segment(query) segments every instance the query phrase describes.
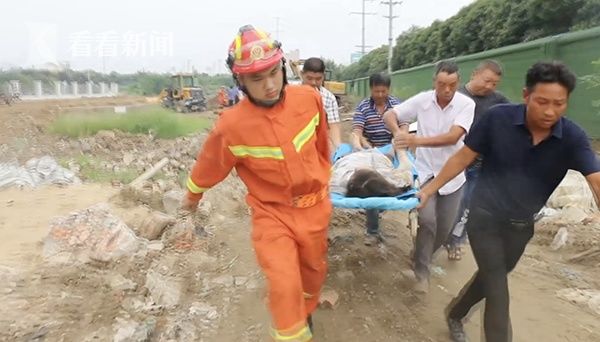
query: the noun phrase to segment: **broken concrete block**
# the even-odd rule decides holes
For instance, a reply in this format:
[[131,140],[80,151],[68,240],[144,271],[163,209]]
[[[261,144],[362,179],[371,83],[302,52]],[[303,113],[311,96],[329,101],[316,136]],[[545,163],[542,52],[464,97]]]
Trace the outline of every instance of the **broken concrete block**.
[[234,285],[237,286],[241,286],[245,285],[248,281],[248,278],[243,276],[237,276],[235,277],[234,278]]
[[147,274],[145,287],[149,290],[151,296],[156,303],[164,306],[167,308],[172,308],[178,305],[181,295],[181,291],[182,285],[180,280],[174,277],[162,275],[154,270],[149,270]]
[[568,238],[568,232],[567,228],[563,227],[561,227],[557,232],[550,246],[551,249],[556,251],[566,245]]
[[184,195],[184,191],[174,190],[170,190],[164,194],[162,201],[166,213],[172,215],[176,214],[181,204]]
[[323,290],[319,299],[319,306],[324,308],[331,309],[335,308],[337,304],[339,299],[339,295],[335,290],[328,288],[327,288]]
[[110,276],[109,285],[112,289],[119,291],[134,290],[135,290],[137,286],[135,282],[131,280],[126,278],[119,274],[116,274],[111,277]]
[[223,275],[213,279],[212,282],[216,284],[226,286],[224,287],[229,287],[234,285],[234,277],[231,275]]
[[138,238],[132,230],[122,221],[110,212],[108,204],[103,203],[72,213],[65,217],[58,218],[51,223],[50,232],[44,241],[43,254],[47,260],[60,263],[70,263],[87,262],[91,260],[96,260],[106,262],[125,256],[131,256],[145,246],[146,241]]
[[156,323],[154,319],[150,318],[143,322],[137,322],[133,320],[129,319],[120,318],[118,317],[114,326],[115,334],[113,338],[113,342],[143,342],[148,341],[155,327]]
[[138,230],[140,236],[145,238],[149,240],[154,240],[160,237],[165,227],[176,222],[175,218],[159,212],[153,212],[143,220]]

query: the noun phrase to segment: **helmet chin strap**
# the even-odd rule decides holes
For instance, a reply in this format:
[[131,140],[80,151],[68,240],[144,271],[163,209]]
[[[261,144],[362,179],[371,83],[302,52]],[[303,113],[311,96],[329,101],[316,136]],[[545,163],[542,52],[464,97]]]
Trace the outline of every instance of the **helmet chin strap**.
[[284,95],[284,90],[288,83],[287,78],[285,64],[285,58],[282,61],[283,85],[279,95],[277,99],[268,101],[266,100],[258,100],[251,96],[247,90],[246,87],[241,84],[235,74],[233,77],[234,81],[239,88],[248,98],[250,102],[260,107],[269,108],[273,107],[283,99]]

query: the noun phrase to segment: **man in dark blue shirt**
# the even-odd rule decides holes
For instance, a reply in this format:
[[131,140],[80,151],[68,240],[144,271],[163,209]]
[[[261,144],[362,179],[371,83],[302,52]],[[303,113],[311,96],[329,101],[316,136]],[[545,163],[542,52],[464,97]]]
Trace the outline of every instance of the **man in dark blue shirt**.
[[466,341],[462,320],[475,304],[485,298],[484,329],[487,342],[506,342],[510,340],[509,297],[507,275],[516,265],[533,233],[533,217],[542,207],[563,178],[569,169],[577,170],[585,176],[597,200],[600,193],[600,165],[584,131],[573,122],[563,117],[567,107],[568,98],[575,86],[576,78],[563,63],[555,62],[540,62],[529,68],[526,77],[526,86],[523,92],[525,103],[520,105],[504,104],[492,107],[472,129],[465,140],[465,146],[449,159],[437,177],[420,191],[421,206],[425,205],[429,197],[448,181],[461,172],[479,156],[483,156],[482,168],[474,190],[466,228],[478,269],[476,273],[447,308],[446,317],[452,341]]

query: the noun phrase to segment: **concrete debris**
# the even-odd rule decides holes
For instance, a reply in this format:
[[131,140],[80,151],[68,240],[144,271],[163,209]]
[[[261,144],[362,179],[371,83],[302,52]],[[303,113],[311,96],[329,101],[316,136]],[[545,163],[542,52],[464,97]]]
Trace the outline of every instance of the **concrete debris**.
[[119,274],[115,274],[110,278],[109,282],[109,286],[114,290],[123,291],[131,290],[135,290],[137,287],[137,283],[131,280],[126,278]]
[[73,171],[63,168],[50,156],[46,156],[39,158],[34,158],[27,161],[23,167],[19,166],[16,162],[8,163],[0,163],[0,189],[16,186],[21,187],[27,186],[30,187],[36,187],[49,184],[60,185],[81,184],[81,180],[77,177]]
[[571,170],[569,170],[567,174],[547,202],[547,206],[556,209],[564,208],[569,206],[578,208],[587,211],[591,211],[596,207],[593,195],[585,178],[578,172]]
[[556,251],[557,250],[565,246],[568,240],[568,232],[567,228],[563,227],[561,227],[557,232],[550,246],[551,249]]
[[197,322],[189,320],[186,316],[177,316],[168,319],[162,332],[157,340],[160,341],[202,341],[199,337],[198,332],[202,330],[202,337],[205,337],[208,329],[203,325],[199,325]]
[[220,316],[219,315],[215,306],[210,305],[206,303],[201,303],[195,302],[190,306],[189,313],[189,314],[193,316],[200,315],[198,316],[203,316],[210,320],[214,320],[218,318]]
[[325,288],[322,292],[320,297],[319,300],[319,306],[323,308],[330,309],[331,309],[335,308],[338,302],[339,298],[339,294],[334,290],[330,288]]
[[158,314],[163,310],[163,306],[160,305],[153,302],[152,298],[148,298],[144,301],[142,300],[145,298],[128,297],[121,302],[121,307],[128,312],[132,314],[144,313],[153,315]]
[[115,334],[113,338],[113,342],[144,342],[149,340],[156,325],[156,321],[152,318],[150,318],[143,322],[137,322],[133,320],[117,317],[113,328],[115,332]]
[[72,213],[68,216],[55,219],[51,224],[50,231],[44,241],[43,254],[47,260],[60,263],[69,263],[88,262],[92,260],[107,262],[126,256],[131,256],[144,247],[147,241],[138,238],[132,230],[122,221],[111,213],[108,204],[101,203],[86,209]]
[[209,217],[213,210],[213,207],[210,201],[206,199],[204,199],[200,201],[200,202],[197,210],[200,215],[205,217]]
[[125,153],[123,156],[123,163],[127,166],[131,165],[131,164],[135,159],[135,157],[133,153]]
[[600,291],[596,290],[586,289],[570,288],[566,288],[557,291],[556,293],[557,297],[575,304],[588,307],[591,311],[600,316]]
[[249,290],[256,290],[261,288],[261,286],[260,282],[256,279],[250,279],[246,284],[246,288]]
[[234,285],[237,286],[244,286],[248,281],[248,277],[241,276],[238,276],[234,277]]
[[582,209],[578,207],[567,207],[561,211],[561,219],[568,223],[579,224],[577,223],[582,223],[588,216],[588,214]]
[[166,213],[170,215],[175,215],[180,207],[184,194],[184,192],[179,190],[171,190],[166,192],[163,196],[162,202]]
[[158,239],[162,235],[163,231],[168,225],[172,225],[176,222],[175,218],[159,212],[153,212],[143,220],[138,230],[140,236],[149,240],[153,240]]
[[111,141],[116,139],[116,135],[114,131],[108,130],[101,130],[97,132],[95,136],[96,140],[98,140]]
[[152,241],[148,243],[147,248],[150,251],[161,251],[164,249],[164,245],[162,241]]
[[212,280],[212,283],[224,286],[226,287],[230,287],[234,285],[234,277],[231,275],[222,275]]
[[172,308],[178,305],[181,297],[182,284],[180,279],[170,276],[163,275],[152,269],[147,272],[145,287],[149,290],[151,296],[155,303],[162,305],[167,308]]

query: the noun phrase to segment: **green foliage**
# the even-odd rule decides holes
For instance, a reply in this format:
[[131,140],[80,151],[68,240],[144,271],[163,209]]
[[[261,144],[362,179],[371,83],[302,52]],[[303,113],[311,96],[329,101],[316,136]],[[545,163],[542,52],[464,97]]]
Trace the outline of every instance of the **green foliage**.
[[345,80],[368,76],[373,73],[382,72],[387,69],[387,63],[388,49],[387,45],[383,45],[362,57],[359,62],[352,64],[344,69],[341,73],[340,79]]
[[104,160],[87,155],[82,154],[71,160],[64,159],[59,160],[59,164],[68,169],[70,161],[74,161],[80,168],[78,175],[82,180],[87,182],[108,183],[114,181],[118,181],[124,184],[128,184],[138,176],[138,172],[132,168],[126,168],[114,170],[105,168],[106,163]]
[[77,137],[93,135],[102,130],[119,130],[124,132],[145,134],[152,133],[161,138],[174,138],[183,136],[203,130],[210,126],[210,121],[206,118],[176,113],[157,107],[149,110],[136,110],[123,114],[117,114],[109,112],[83,113],[68,114],[60,117],[50,126],[51,132],[62,135],[72,137]]
[[[463,8],[454,16],[444,21],[436,21],[426,28],[413,27],[397,36],[392,63],[392,70],[399,70],[458,56],[465,55],[575,30],[584,29],[600,25],[600,0],[479,0]],[[371,73],[385,70],[387,65],[384,55],[387,51],[384,46],[372,51],[356,63],[349,65],[342,73],[344,79],[353,79],[367,76]]]
[[[593,62],[592,63],[597,71],[597,72],[580,77],[580,80],[586,85],[588,89],[593,89],[600,88],[600,59]],[[592,107],[600,109],[600,98],[591,100]],[[600,114],[600,112],[597,113]]]

